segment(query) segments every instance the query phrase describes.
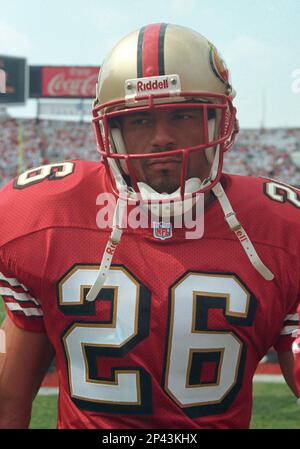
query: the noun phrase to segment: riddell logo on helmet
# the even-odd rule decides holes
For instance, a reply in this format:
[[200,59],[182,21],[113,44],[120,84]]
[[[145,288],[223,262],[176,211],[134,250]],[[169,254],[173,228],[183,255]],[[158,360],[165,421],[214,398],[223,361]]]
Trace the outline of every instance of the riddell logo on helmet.
[[137,84],[137,93],[149,91],[155,91],[159,90],[168,89],[169,87],[169,83],[167,78],[163,79],[165,80],[157,80],[153,81],[149,80],[148,82],[138,81]]
[[178,95],[181,91],[181,87],[180,78],[178,74],[174,74],[170,75],[164,75],[160,76],[129,79],[125,81],[125,95],[126,101],[134,101],[135,97],[142,97],[146,95],[153,94],[159,94]]

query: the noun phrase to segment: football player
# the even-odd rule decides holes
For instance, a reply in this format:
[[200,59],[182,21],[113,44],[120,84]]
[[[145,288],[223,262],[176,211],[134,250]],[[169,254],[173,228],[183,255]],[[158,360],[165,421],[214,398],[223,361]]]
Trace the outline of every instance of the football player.
[[[223,156],[233,143],[238,127],[233,99],[235,95],[226,66],[213,44],[193,30],[175,25],[159,23],[146,26],[128,35],[117,44],[106,58],[101,68],[93,110],[93,123],[101,162],[73,161],[52,164],[26,171],[1,191],[0,274],[1,289],[8,315],[4,325],[6,336],[6,354],[2,367],[0,387],[0,427],[28,427],[32,404],[47,368],[55,353],[59,381],[58,428],[175,428],[180,429],[213,428],[248,428],[251,417],[253,376],[260,360],[273,345],[277,349],[287,383],[294,390],[291,344],[291,335],[297,324],[296,310],[299,298],[300,272],[299,191],[270,179],[259,179],[222,173]],[[190,226],[204,223],[204,232],[195,238]],[[114,215],[110,226],[103,225],[113,203]]]

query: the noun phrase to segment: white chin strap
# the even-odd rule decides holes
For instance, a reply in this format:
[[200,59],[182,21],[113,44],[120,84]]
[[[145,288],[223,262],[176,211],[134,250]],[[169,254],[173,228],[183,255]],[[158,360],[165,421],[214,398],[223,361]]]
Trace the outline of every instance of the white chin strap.
[[265,280],[270,281],[274,279],[274,275],[266,266],[262,261],[258,255],[250,239],[245,230],[239,221],[237,220],[236,215],[222,186],[221,183],[217,183],[212,189],[219,202],[224,213],[224,217],[231,231],[235,233],[251,263],[253,266],[260,274]]
[[[146,207],[150,209],[153,217],[169,218],[182,215],[192,208],[195,203],[195,198],[191,198],[183,200],[178,200],[180,197],[180,188],[170,194],[164,193],[159,193],[147,184],[142,182],[137,182],[142,199],[146,202]],[[203,184],[199,178],[190,178],[185,183],[185,194],[189,194],[195,192],[201,188]]]
[[109,273],[110,268],[115,251],[117,246],[120,242],[123,230],[121,229],[123,221],[124,213],[127,205],[126,201],[120,198],[117,203],[113,219],[112,231],[108,241],[104,252],[99,270],[97,274],[97,277],[95,282],[89,291],[86,297],[87,301],[94,301],[97,297],[101,290],[104,284]]

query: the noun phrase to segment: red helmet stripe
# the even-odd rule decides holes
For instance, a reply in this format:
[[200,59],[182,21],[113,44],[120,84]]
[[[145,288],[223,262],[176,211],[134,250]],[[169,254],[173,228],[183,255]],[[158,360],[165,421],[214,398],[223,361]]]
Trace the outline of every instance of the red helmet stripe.
[[141,29],[139,34],[138,41],[137,70],[138,77],[145,77],[156,76],[165,74],[164,67],[164,40],[167,24],[157,23],[159,24],[152,24]]

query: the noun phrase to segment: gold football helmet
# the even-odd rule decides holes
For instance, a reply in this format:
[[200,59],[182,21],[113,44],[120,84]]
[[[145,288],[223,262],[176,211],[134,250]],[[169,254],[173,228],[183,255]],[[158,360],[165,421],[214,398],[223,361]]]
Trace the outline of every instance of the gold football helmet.
[[[105,164],[114,192],[120,196],[123,192],[127,197],[148,201],[181,201],[212,188],[218,181],[221,175],[223,159],[223,154],[233,143],[235,135],[238,131],[235,108],[232,103],[235,94],[229,80],[229,74],[224,62],[213,44],[200,34],[188,28],[171,24],[159,23],[148,25],[131,33],[120,41],[107,56],[100,71],[93,111],[93,122],[99,151]],[[124,140],[119,127],[115,125],[117,118],[138,111],[147,111],[166,108],[178,108],[179,102],[181,107],[201,109],[203,116],[203,131],[204,140],[194,147],[178,148],[154,154],[131,154],[130,149],[125,147]],[[138,158],[170,157],[174,155],[181,158],[182,166],[178,189],[169,195],[158,193],[150,186],[136,179],[132,161]],[[187,179],[186,169],[190,152],[204,151],[210,166],[210,175],[204,179],[197,178]]]

